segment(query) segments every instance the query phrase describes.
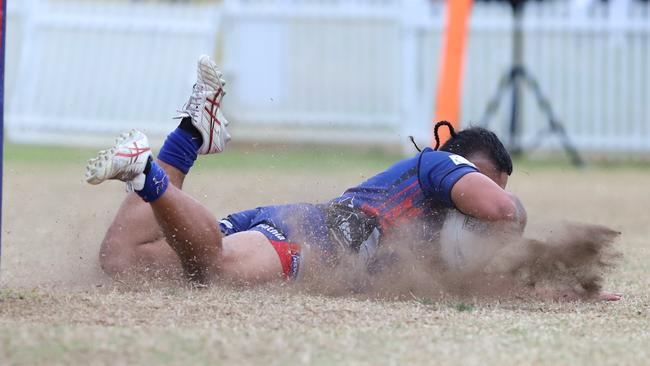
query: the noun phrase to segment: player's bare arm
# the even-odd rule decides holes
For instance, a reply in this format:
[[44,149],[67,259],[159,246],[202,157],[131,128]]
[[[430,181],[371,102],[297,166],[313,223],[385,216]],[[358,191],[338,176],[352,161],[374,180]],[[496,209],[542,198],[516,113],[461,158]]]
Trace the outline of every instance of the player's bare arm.
[[516,203],[506,192],[487,176],[477,172],[478,173],[470,173],[461,178],[452,189],[452,199],[456,207],[462,212],[468,215],[487,221],[519,221],[519,215]]

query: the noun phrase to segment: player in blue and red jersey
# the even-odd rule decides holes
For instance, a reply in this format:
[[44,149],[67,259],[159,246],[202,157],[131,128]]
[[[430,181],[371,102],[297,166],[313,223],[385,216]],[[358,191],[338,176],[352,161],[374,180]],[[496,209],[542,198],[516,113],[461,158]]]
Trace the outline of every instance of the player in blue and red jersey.
[[[340,253],[358,253],[369,266],[383,238],[395,231],[408,227],[410,240],[430,241],[440,229],[448,208],[457,208],[466,213],[484,220],[508,222],[512,223],[517,231],[523,231],[526,220],[525,210],[516,198],[504,190],[509,175],[512,171],[512,162],[505,148],[493,133],[481,128],[472,128],[457,133],[447,121],[437,123],[434,132],[437,139],[439,127],[446,126],[451,130],[452,138],[438,150],[426,148],[414,157],[403,160],[325,204],[298,204],[262,207],[233,214],[220,221],[221,231],[227,235],[252,230],[262,232],[275,247],[277,242],[293,243],[290,249],[278,249],[284,276],[294,278],[299,276],[303,253],[299,250],[307,245],[323,260],[335,262]],[[462,156],[468,156],[473,162]]]
[[432,237],[439,229],[446,209],[454,207],[467,214],[488,221],[515,223],[520,228],[525,224],[525,212],[514,196],[504,190],[513,165],[505,148],[493,133],[481,128],[473,128],[455,133],[449,124],[442,122],[434,130],[448,124],[453,136],[438,151],[427,148],[412,158],[403,160],[325,204],[300,204],[262,207],[233,214],[219,221],[202,205],[181,190],[184,179],[198,155],[222,152],[230,138],[226,129],[228,122],[219,110],[225,83],[215,64],[206,55],[199,60],[197,78],[193,92],[181,113],[179,127],[169,135],[154,161],[146,136],[135,130],[121,136],[111,149],[103,151],[87,165],[86,181],[97,184],[110,179],[123,180],[134,194],[127,197],[103,241],[99,261],[106,273],[117,274],[140,268],[181,267],[190,279],[205,283],[216,277],[248,282],[263,282],[283,277],[298,278],[307,252],[326,261],[345,251],[371,256],[383,237],[401,226],[416,220],[423,223],[421,237]]
[[[416,220],[423,223],[421,237],[432,237],[438,230],[446,209],[454,207],[467,214],[484,220],[516,223],[519,228],[525,224],[525,213],[514,196],[504,190],[513,166],[509,155],[496,136],[485,129],[473,128],[455,133],[438,151],[426,149],[412,158],[404,160],[325,204],[302,204],[262,207],[233,214],[218,222],[201,204],[181,191],[183,181],[198,155],[222,152],[230,137],[226,128],[228,124],[219,107],[224,94],[224,81],[216,66],[206,55],[198,63],[197,81],[189,100],[181,112],[179,128],[170,134],[154,162],[145,134],[135,130],[121,136],[113,147],[89,162],[85,178],[89,183],[98,184],[109,179],[123,180],[135,194],[127,196],[103,242],[100,253],[100,263],[107,273],[116,274],[139,268],[180,266],[189,278],[203,283],[215,277],[252,282],[263,282],[282,277],[295,278],[299,275],[307,252],[327,261],[344,251],[370,256],[386,235],[405,224]],[[440,123],[435,130],[436,138],[438,129],[447,123]]]
[[197,81],[189,100],[181,112],[179,127],[169,135],[158,155],[158,160],[154,160],[145,134],[135,130],[121,136],[113,147],[102,152],[87,165],[86,180],[93,185],[112,179],[127,182],[127,189],[136,192],[126,198],[104,238],[100,252],[100,265],[109,274],[116,275],[134,270],[169,268],[181,268],[190,280],[205,283],[219,278],[248,283],[260,283],[282,278],[294,279],[304,273],[307,254],[326,263],[334,263],[340,253],[358,253],[369,264],[377,247],[381,246],[383,238],[407,226],[418,227],[417,236],[425,241],[434,237],[439,230],[447,209],[452,208],[485,221],[511,225],[515,231],[523,231],[526,221],[525,211],[516,197],[504,190],[513,167],[510,156],[495,134],[482,128],[472,128],[457,132],[446,122],[437,123],[434,132],[437,140],[439,127],[449,126],[452,137],[443,145],[425,149],[412,158],[403,160],[327,203],[267,206],[232,214],[219,221],[207,208],[181,190],[183,182],[198,155],[222,152],[230,138],[226,129],[228,122],[221,113],[220,104],[224,94],[224,81],[214,62],[203,55],[198,62]]

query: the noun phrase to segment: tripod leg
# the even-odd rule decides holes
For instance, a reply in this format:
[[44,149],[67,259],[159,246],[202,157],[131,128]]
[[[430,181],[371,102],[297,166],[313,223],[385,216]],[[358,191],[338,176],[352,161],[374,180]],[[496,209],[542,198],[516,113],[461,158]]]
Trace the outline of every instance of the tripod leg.
[[582,167],[586,164],[575,147],[570,140],[567,133],[562,125],[556,122],[555,125],[555,130],[559,134],[565,149],[571,158],[572,164],[578,167]]
[[509,138],[508,147],[512,155],[515,157],[521,156],[522,150],[519,133],[520,128],[519,127],[521,111],[521,101],[522,83],[520,79],[523,75],[523,69],[519,66],[514,66],[512,70],[512,78],[511,89],[512,93],[511,102],[511,110],[509,132]]
[[521,69],[521,76],[532,90],[539,106],[546,116],[548,121],[551,132],[557,133],[565,150],[569,156],[574,166],[584,166],[585,164],[579,153],[571,141],[564,127],[556,118],[549,101],[542,93],[538,83],[525,69]]

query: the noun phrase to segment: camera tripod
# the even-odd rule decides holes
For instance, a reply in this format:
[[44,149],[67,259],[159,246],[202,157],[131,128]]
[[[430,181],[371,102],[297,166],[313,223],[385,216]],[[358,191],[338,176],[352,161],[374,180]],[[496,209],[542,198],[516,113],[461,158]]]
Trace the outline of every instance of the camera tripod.
[[584,161],[571,141],[563,125],[557,118],[549,101],[542,92],[538,82],[531,73],[526,70],[523,58],[524,43],[523,36],[523,7],[525,0],[509,0],[513,13],[514,18],[512,37],[513,41],[512,58],[512,65],[502,78],[495,93],[488,103],[481,121],[482,127],[487,127],[491,119],[496,112],[502,99],[510,88],[512,102],[510,114],[510,120],[508,142],[508,147],[513,156],[519,156],[524,151],[520,138],[520,121],[522,92],[523,86],[527,86],[533,93],[539,107],[544,114],[548,122],[548,128],[538,131],[533,144],[529,147],[533,149],[541,145],[542,139],[550,133],[558,135],[565,151],[575,166],[584,166]]

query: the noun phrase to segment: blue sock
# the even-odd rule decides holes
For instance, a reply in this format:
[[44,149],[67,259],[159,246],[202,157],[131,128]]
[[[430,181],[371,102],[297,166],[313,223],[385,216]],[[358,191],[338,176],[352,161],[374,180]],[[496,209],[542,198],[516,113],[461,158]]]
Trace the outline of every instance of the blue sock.
[[161,197],[166,190],[169,184],[169,178],[163,168],[158,165],[155,161],[151,160],[149,170],[146,174],[145,184],[142,190],[135,192],[146,202],[152,202]]
[[197,158],[197,154],[202,142],[200,138],[197,138],[191,133],[186,130],[179,127],[168,135],[161,149],[158,154],[158,159],[180,170],[183,174],[187,174]]

